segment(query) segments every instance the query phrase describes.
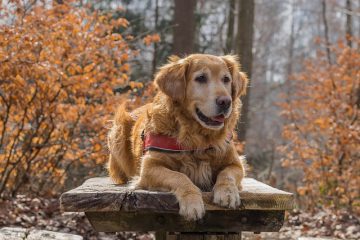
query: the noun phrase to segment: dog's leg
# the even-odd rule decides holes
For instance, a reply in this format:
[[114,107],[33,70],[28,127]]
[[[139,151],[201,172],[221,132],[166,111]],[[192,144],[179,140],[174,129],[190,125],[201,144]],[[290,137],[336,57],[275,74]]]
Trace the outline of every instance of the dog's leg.
[[241,161],[238,160],[225,167],[218,175],[213,191],[214,197],[213,199],[214,203],[224,207],[232,208],[236,208],[240,206],[240,199],[239,192],[241,189],[241,182],[245,174],[244,167]]
[[171,170],[160,163],[155,162],[161,162],[148,156],[144,158],[139,180],[136,184],[136,188],[140,188],[144,189],[155,190],[170,191],[174,193],[179,203],[180,208],[179,213],[181,215],[187,220],[197,220],[202,218],[205,214],[205,210],[201,192],[199,188],[194,185],[191,181],[185,174],[175,171]]

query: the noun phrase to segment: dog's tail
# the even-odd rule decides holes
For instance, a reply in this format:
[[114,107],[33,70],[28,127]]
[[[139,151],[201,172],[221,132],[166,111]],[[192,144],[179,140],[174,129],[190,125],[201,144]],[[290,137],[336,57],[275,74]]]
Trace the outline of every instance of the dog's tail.
[[130,123],[134,123],[134,120],[130,112],[130,110],[128,106],[128,102],[123,102],[125,103],[120,104],[116,110],[115,113],[114,120],[114,124],[119,125],[121,125],[125,123],[127,124]]
[[127,107],[127,103],[122,103],[116,111],[112,126],[109,132],[108,137],[108,146],[110,153],[108,168],[110,176],[117,184],[126,183],[135,170],[132,152],[131,149],[131,132],[135,121],[129,112]]

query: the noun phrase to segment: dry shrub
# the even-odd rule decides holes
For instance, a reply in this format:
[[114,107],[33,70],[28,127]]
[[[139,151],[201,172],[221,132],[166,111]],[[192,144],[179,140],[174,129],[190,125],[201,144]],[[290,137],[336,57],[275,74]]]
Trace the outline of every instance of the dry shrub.
[[[113,19],[111,13],[102,13],[85,6],[76,6],[76,1],[57,1],[62,3],[44,1],[12,1],[0,4],[0,94],[0,192],[1,196],[13,195],[22,189],[39,193],[55,193],[61,188],[68,170],[77,165],[85,165],[90,176],[95,169],[101,168],[107,157],[105,122],[110,119],[116,105],[127,98],[126,94],[114,96],[113,87],[126,84],[134,88],[142,84],[129,81],[130,66],[128,60],[138,52],[128,44],[132,37],[113,32],[128,27],[128,21],[123,18]],[[137,97],[135,102],[141,104],[141,98]]]
[[329,64],[326,55],[319,52],[318,56],[314,60],[307,62],[305,71],[293,77],[292,93],[286,97],[287,101],[281,105],[283,114],[287,121],[283,129],[283,137],[287,142],[280,149],[284,156],[282,166],[299,168],[303,173],[302,186],[297,189],[303,201],[308,207],[323,206],[360,211],[360,197],[359,193],[360,179],[360,123],[359,119],[360,93],[360,52],[340,43],[330,49],[336,58],[336,63]]

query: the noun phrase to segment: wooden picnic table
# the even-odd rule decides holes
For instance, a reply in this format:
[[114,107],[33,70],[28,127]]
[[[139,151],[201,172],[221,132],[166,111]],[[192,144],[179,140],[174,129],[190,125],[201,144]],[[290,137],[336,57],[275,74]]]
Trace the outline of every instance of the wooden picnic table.
[[264,232],[275,232],[280,230],[284,221],[285,211],[294,208],[294,198],[293,194],[271,187],[252,178],[244,178],[243,183],[243,189],[240,193],[241,205],[239,209],[226,209],[212,204],[212,192],[204,192],[203,195],[206,211],[205,217],[198,221],[189,222],[178,214],[179,209],[178,202],[172,193],[141,190],[133,190],[124,185],[116,185],[107,177],[98,177],[87,180],[79,187],[62,194],[60,201],[62,212],[84,212],[96,231],[101,232],[140,231],[155,231],[158,239],[172,239],[175,235],[176,239],[205,239],[205,236],[216,235],[241,234],[242,231],[249,231],[257,233]]

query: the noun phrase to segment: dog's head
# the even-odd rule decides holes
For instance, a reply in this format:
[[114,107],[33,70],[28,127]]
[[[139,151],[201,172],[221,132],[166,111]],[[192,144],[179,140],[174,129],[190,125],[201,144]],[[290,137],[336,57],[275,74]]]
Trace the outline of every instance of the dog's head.
[[240,71],[240,65],[236,56],[229,55],[219,57],[211,55],[201,54],[194,54],[182,59],[175,57],[171,57],[168,63],[160,69],[155,78],[155,82],[159,89],[186,110],[202,127],[214,130],[218,130],[223,128],[224,124],[231,115],[234,107],[233,103],[236,99],[245,94],[248,80],[246,74]]

